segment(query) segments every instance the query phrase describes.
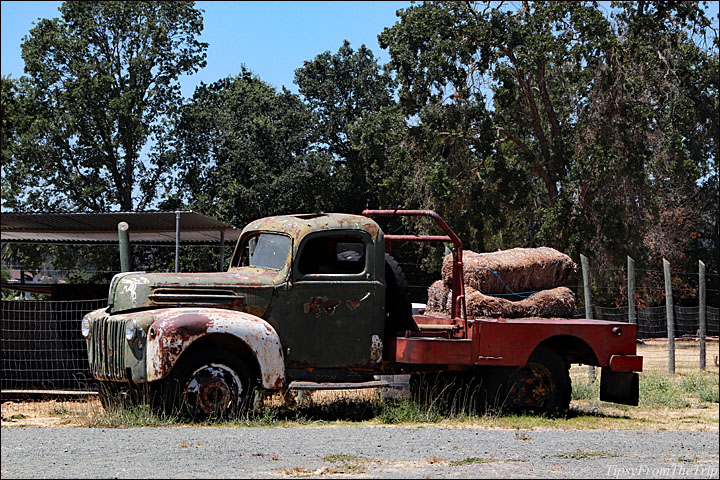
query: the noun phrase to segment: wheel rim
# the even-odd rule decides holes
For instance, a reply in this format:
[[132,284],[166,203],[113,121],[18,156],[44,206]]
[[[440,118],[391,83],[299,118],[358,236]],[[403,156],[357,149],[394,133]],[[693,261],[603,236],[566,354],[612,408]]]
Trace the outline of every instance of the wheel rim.
[[517,370],[510,378],[509,384],[511,387],[509,391],[508,400],[511,406],[515,408],[532,409],[542,409],[547,410],[552,406],[556,393],[556,388],[552,373],[549,368],[544,365],[536,363],[531,363]]
[[237,408],[243,392],[243,386],[239,376],[227,365],[211,363],[200,367],[189,376],[183,390],[183,397],[185,406],[190,416],[223,415]]

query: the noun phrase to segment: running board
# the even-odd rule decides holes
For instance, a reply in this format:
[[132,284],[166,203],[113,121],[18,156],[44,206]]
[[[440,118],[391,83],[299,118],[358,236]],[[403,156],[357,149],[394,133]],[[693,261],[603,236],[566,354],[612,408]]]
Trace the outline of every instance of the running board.
[[338,390],[361,389],[387,387],[396,388],[406,387],[408,386],[407,382],[389,382],[385,380],[376,380],[365,382],[337,383],[320,383],[305,381],[295,381],[291,382],[288,388],[292,390]]

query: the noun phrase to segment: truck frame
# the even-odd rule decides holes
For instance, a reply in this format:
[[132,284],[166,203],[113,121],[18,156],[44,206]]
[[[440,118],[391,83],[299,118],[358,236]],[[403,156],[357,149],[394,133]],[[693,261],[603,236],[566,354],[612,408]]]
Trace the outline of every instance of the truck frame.
[[[587,319],[547,318],[476,318],[467,316],[463,281],[462,242],[442,218],[431,210],[366,210],[361,214],[304,214],[269,217],[253,221],[242,230],[227,273],[160,273],[124,272],[113,277],[107,308],[88,313],[82,320],[82,334],[86,338],[91,371],[100,384],[101,399],[106,404],[118,395],[147,385],[153,405],[194,417],[227,414],[249,403],[252,391],[285,393],[300,384],[326,388],[371,385],[376,375],[411,374],[411,387],[421,378],[475,386],[479,402],[495,401],[509,408],[555,413],[569,408],[571,388],[568,368],[572,362],[601,367],[601,400],[634,405],[638,404],[638,373],[642,368],[642,357],[636,354],[636,325]],[[440,242],[451,245],[453,263],[451,315],[412,314],[405,276],[391,255],[393,242]],[[388,216],[431,217],[444,235],[387,235],[372,218]]]

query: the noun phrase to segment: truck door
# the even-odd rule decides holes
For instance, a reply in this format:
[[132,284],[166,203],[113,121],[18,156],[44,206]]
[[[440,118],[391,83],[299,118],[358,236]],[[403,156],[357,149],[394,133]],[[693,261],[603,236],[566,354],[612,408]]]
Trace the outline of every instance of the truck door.
[[289,367],[302,368],[326,368],[365,365],[371,361],[372,327],[377,285],[373,257],[373,244],[370,235],[363,231],[329,231],[310,234],[303,239],[298,248],[293,267],[292,284],[289,290],[290,300],[290,311],[284,323],[287,328],[284,341],[286,348],[286,360]]

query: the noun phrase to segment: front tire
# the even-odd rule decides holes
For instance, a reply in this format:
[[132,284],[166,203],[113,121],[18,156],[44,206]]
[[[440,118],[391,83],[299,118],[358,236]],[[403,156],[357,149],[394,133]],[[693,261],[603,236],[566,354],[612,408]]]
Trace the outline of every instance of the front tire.
[[240,413],[250,405],[255,385],[248,367],[245,362],[233,353],[223,350],[211,351],[202,350],[190,353],[189,357],[180,360],[164,383],[161,398],[166,413],[178,413],[193,419],[216,418],[226,418]]

